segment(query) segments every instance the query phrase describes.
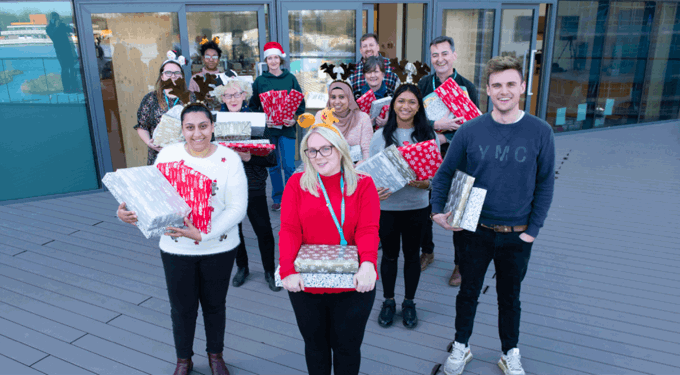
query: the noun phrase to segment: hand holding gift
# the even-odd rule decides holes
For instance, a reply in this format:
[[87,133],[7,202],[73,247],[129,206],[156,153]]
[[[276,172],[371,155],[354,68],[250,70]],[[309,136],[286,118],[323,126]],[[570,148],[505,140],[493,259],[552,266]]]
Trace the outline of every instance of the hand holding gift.
[[120,220],[129,224],[136,225],[137,220],[137,216],[135,212],[133,211],[127,211],[125,202],[122,202],[119,206],[117,211],[117,215]]
[[372,291],[375,287],[377,276],[373,263],[367,261],[362,263],[358,271],[353,278],[354,286],[357,291],[363,293]]
[[282,280],[283,286],[287,291],[291,292],[295,292],[304,291],[304,283],[300,274],[299,273],[295,273],[288,276]]
[[184,237],[192,239],[196,241],[201,241],[202,239],[201,232],[196,228],[188,217],[183,220],[187,228],[167,227],[168,232],[165,233],[165,235],[175,238]]

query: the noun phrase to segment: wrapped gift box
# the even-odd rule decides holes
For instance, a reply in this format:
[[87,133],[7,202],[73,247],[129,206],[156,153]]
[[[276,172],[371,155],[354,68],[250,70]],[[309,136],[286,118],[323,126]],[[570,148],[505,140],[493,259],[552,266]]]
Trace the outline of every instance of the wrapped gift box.
[[202,232],[206,234],[210,232],[212,209],[210,202],[211,196],[215,194],[216,187],[213,185],[213,181],[206,176],[185,165],[183,160],[178,162],[160,163],[155,165],[189,206],[191,210],[189,217],[194,226]]
[[371,105],[370,118],[374,119],[379,116],[383,110],[384,106],[387,105],[389,111],[389,105],[392,99],[392,97],[387,97],[373,101]]
[[398,148],[404,158],[416,175],[418,181],[421,181],[433,178],[442,162],[441,154],[438,146],[435,140],[426,141],[404,146]]
[[283,107],[282,108],[282,119],[295,119],[295,113],[302,102],[304,95],[296,90],[292,89],[286,94]]
[[269,140],[249,140],[251,141],[235,142],[220,142],[219,144],[232,149],[238,152],[249,152],[253,155],[258,156],[266,156],[271,153],[275,149],[275,145],[270,144]]
[[387,105],[384,105],[378,117],[381,118],[386,118],[387,114],[388,116],[389,108],[389,104],[385,104]]
[[456,170],[451,186],[448,199],[444,211],[445,213],[452,212],[448,220],[448,224],[459,229],[463,217],[470,193],[474,184],[475,178],[461,171]]
[[473,187],[471,190],[459,227],[475,233],[477,227],[483,205],[487,191],[481,188]]
[[119,203],[125,202],[127,209],[136,213],[138,220],[136,224],[146,238],[164,235],[167,227],[184,227],[184,218],[192,211],[189,206],[157,168],[153,166],[144,166],[131,168],[119,169],[115,172],[108,172],[102,180],[104,184]]
[[379,153],[369,158],[355,169],[365,172],[371,176],[376,186],[376,187],[388,188],[392,194],[407,185],[409,181],[415,180],[417,176],[403,157],[395,145],[391,145],[383,150]]
[[365,113],[370,115],[372,104],[376,99],[376,97],[373,91],[372,90],[368,90],[367,92],[362,95],[356,100],[357,104],[361,110]]
[[184,107],[181,105],[176,105],[164,114],[162,115],[159,123],[155,129],[152,136],[155,145],[163,147],[176,143],[184,141],[184,136],[183,138],[180,116]]
[[448,108],[437,94],[436,92],[432,92],[423,99],[423,103],[425,108],[425,112],[428,120],[435,121],[439,120],[443,118],[453,119],[455,116]]
[[305,273],[357,273],[359,266],[358,254],[356,246],[327,245],[317,244],[306,244],[301,246],[296,259],[294,263],[296,272]]
[[463,117],[467,121],[477,117],[483,113],[476,107],[467,94],[452,78],[449,78],[438,88],[434,92],[439,96],[450,111],[457,117]]
[[360,145],[354,145],[349,147],[350,155],[351,158],[353,162],[357,162],[362,160],[363,158],[363,154]]
[[[332,274],[328,273],[300,273],[305,287],[314,288],[337,288],[354,289],[353,278],[354,274],[340,274],[336,273]],[[283,287],[280,275],[280,265],[275,272],[275,280],[276,286]]]
[[262,137],[266,126],[266,115],[263,113],[241,112],[213,112],[215,119],[215,137],[219,140],[244,140],[253,137]]

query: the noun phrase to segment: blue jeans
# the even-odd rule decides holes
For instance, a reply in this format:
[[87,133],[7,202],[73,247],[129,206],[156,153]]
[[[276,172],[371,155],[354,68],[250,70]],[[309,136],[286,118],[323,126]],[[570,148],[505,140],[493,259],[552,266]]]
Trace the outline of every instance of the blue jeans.
[[476,232],[470,232],[464,231],[464,247],[458,249],[459,265],[462,281],[456,300],[455,340],[460,343],[467,344],[472,332],[477,306],[477,301],[484,283],[486,271],[491,261],[494,261],[496,273],[496,287],[499,313],[498,324],[503,354],[511,349],[517,347],[518,342],[521,310],[520,303],[520,294],[521,284],[526,274],[533,243],[526,243],[519,238],[520,233],[497,233],[492,230],[478,226]]
[[[285,185],[294,172],[295,170],[295,139],[282,136],[270,137],[270,142],[276,146],[276,148],[274,152],[276,156],[276,166],[269,168],[269,171],[272,183],[272,198],[274,203],[280,204]],[[283,166],[283,170],[285,179],[282,181],[281,169]]]

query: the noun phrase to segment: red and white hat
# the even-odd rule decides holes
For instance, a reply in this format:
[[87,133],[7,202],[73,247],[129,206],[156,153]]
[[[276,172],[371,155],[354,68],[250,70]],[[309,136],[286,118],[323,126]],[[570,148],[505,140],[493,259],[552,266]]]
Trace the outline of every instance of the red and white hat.
[[264,48],[264,52],[263,56],[265,60],[269,55],[276,55],[285,58],[286,56],[281,45],[279,43],[275,42],[269,42],[265,44]]

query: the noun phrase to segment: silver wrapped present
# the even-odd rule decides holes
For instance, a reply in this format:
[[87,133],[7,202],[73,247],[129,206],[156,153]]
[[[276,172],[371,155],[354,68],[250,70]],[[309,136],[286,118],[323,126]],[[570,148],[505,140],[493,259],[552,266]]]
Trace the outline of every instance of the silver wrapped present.
[[302,245],[294,262],[296,272],[307,273],[357,273],[359,266],[358,250],[356,246],[350,246],[315,244],[307,244]]
[[455,116],[448,108],[438,95],[434,92],[425,97],[423,100],[425,111],[428,120],[435,121],[439,120],[443,118],[453,119]]
[[[353,278],[354,274],[324,273],[300,273],[305,287],[314,288],[337,288],[354,289]],[[278,266],[275,272],[275,280],[276,286],[283,287],[282,281],[280,275],[280,266]]]
[[408,184],[409,181],[416,180],[416,174],[410,167],[395,145],[391,145],[379,153],[369,158],[355,169],[365,172],[371,176],[376,186],[379,187],[388,188],[392,194],[401,189]]
[[143,166],[141,167],[127,168],[107,173],[102,180],[104,184],[119,203],[125,202],[128,210],[133,211],[137,214],[137,226],[147,238],[164,235],[167,226],[184,227],[184,219],[192,210],[175,189],[155,166]]
[[353,145],[355,146],[350,146],[350,156],[353,162],[357,162],[362,160],[363,158],[363,154],[360,145]]
[[391,96],[376,100],[371,103],[370,118],[373,119],[377,118],[380,114],[382,109],[385,105],[389,105],[392,99],[392,97]]
[[266,115],[262,113],[236,112],[213,112],[216,118],[215,125],[215,137],[219,140],[247,140],[254,136],[263,136],[266,123]]
[[176,105],[160,117],[161,119],[158,125],[155,129],[152,136],[155,145],[163,147],[176,143],[185,141],[181,130],[181,123],[180,116],[184,107],[181,105]]
[[459,227],[472,232],[475,232],[478,224],[486,194],[487,193],[486,189],[473,187],[471,190]]
[[475,178],[461,171],[456,170],[452,181],[448,199],[444,211],[445,213],[452,212],[448,220],[448,224],[459,229],[468,200]]

